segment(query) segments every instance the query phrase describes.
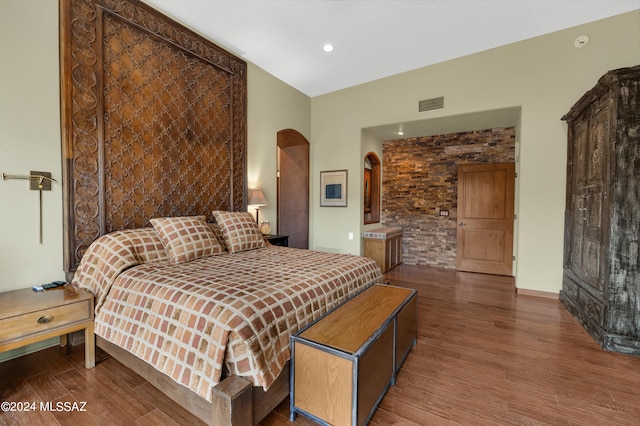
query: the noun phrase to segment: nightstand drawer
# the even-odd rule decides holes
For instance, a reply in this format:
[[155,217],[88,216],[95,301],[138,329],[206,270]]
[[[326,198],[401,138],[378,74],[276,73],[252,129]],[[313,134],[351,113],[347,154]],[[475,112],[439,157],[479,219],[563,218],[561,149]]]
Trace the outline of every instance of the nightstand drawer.
[[26,313],[2,319],[2,328],[0,328],[0,343],[22,338],[24,337],[54,330],[58,328],[63,328],[78,322],[88,321],[92,319],[91,310],[91,303],[85,300],[79,302],[40,310]]

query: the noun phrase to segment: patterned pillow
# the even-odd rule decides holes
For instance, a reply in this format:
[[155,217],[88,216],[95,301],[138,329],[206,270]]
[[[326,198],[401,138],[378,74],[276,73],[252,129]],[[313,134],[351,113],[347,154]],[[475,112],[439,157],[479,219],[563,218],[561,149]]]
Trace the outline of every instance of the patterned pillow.
[[222,235],[222,230],[221,232],[220,228],[217,223],[213,223],[210,222],[207,224],[211,227],[212,231],[217,239],[219,243],[226,252],[226,248],[224,239]]
[[193,216],[189,217],[180,217],[158,218],[151,219],[150,222],[158,233],[173,263],[181,263],[200,258],[223,253],[224,249],[220,244],[206,220],[204,216]]
[[237,212],[215,211],[213,213],[215,219],[221,230],[226,246],[230,253],[235,253],[265,247],[266,245],[265,241],[259,230],[255,220],[251,214],[247,212]]
[[152,228],[140,228],[112,232],[102,236],[95,240],[85,252],[72,281],[74,285],[89,291],[96,296],[95,305],[96,314],[102,305],[106,296],[115,280],[121,272],[133,266],[149,262],[167,262],[169,257],[157,232]]

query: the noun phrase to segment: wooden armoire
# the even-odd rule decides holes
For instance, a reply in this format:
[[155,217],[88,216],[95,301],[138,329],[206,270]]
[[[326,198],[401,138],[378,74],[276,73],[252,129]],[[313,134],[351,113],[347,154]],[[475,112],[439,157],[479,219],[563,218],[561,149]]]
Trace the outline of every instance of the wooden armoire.
[[560,299],[562,303],[604,349],[640,356],[640,69],[640,65],[611,71],[602,76],[595,86],[582,97],[562,119],[568,123],[568,151],[563,283]]

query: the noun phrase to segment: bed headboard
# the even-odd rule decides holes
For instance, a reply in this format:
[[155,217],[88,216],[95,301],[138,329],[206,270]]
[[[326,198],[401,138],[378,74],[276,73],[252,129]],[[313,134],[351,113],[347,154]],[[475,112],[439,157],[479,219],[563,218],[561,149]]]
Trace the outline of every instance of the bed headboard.
[[87,246],[100,235],[116,230],[148,226],[149,219],[155,217],[203,214],[212,220],[211,210],[246,210],[246,63],[138,0],[60,0],[61,95],[65,231],[64,248],[65,270],[69,273],[75,270]]

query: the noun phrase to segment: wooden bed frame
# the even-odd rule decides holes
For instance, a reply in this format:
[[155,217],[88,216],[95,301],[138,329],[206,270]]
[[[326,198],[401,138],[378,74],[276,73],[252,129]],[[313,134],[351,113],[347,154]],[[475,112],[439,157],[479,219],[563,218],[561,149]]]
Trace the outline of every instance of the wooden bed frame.
[[[138,0],[60,0],[61,104],[65,225],[64,261],[67,278],[71,279],[87,247],[99,236],[117,230],[148,226],[149,219],[156,217],[206,214],[212,222],[212,210],[246,211],[246,62],[219,47]],[[289,394],[289,368],[285,369],[267,393],[240,377],[229,377],[214,387],[212,403],[175,382],[124,350],[98,337],[97,344],[115,358],[135,371],[167,395],[206,422],[217,425],[255,425]]]
[[226,378],[213,388],[211,403],[188,389],[176,383],[166,375],[160,373],[148,364],[125,350],[96,335],[96,344],[114,358],[134,371],[179,404],[208,424],[242,426],[256,424],[266,416],[289,395],[290,383],[290,365],[288,361],[281,374],[266,392],[260,387],[252,386],[251,382],[241,377],[233,376]]

